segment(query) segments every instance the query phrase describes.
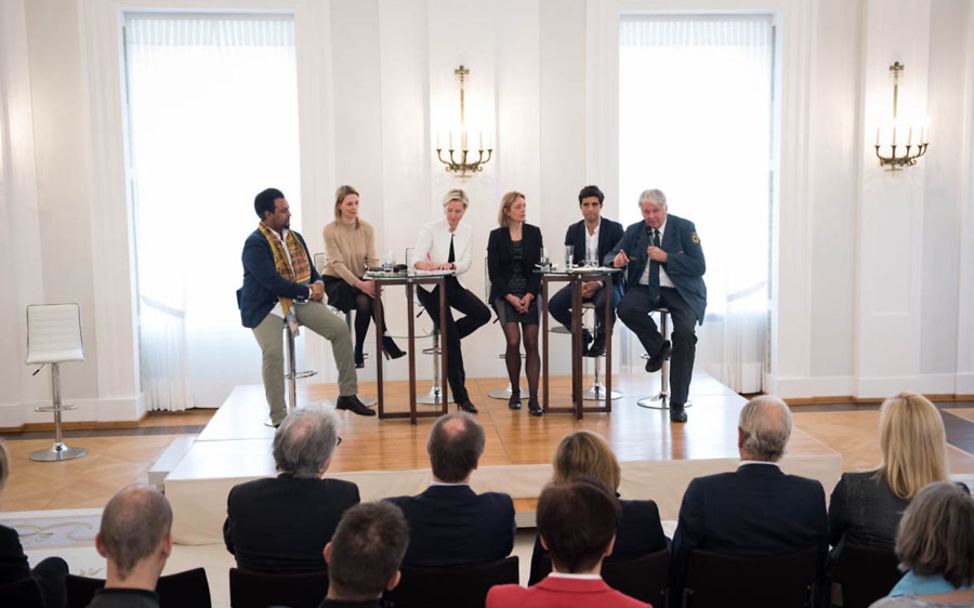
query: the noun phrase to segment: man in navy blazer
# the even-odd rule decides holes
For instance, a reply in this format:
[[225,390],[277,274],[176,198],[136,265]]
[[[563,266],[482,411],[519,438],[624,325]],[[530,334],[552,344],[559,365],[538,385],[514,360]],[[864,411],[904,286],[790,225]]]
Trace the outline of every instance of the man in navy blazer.
[[792,421],[788,406],[775,396],[761,396],[749,401],[740,414],[738,433],[740,464],[736,471],[697,478],[691,481],[684,495],[672,545],[671,566],[671,587],[678,598],[684,585],[690,554],[697,549],[728,555],[747,556],[785,555],[814,547],[818,549],[823,563],[828,547],[828,526],[824,491],[819,481],[782,473],[776,463],[781,457],[790,436]]
[[403,563],[415,566],[437,566],[489,562],[507,557],[513,548],[515,529],[513,501],[509,495],[495,492],[475,493],[469,485],[470,476],[477,467],[485,445],[484,428],[468,413],[442,415],[434,424],[427,443],[434,482],[420,495],[395,497],[386,499],[402,509],[410,528],[410,539]]
[[[706,269],[705,259],[695,227],[691,221],[669,214],[666,199],[662,190],[645,190],[639,197],[639,204],[644,220],[628,227],[622,239],[604,258],[604,262],[617,268],[628,267],[625,293],[617,308],[618,316],[637,336],[649,357],[646,366],[648,372],[657,372],[671,355],[670,382],[672,391],[670,399],[670,419],[674,422],[686,422],[685,407],[692,375],[696,344],[695,325],[703,322],[706,305],[706,287],[702,278]],[[662,307],[667,308],[673,321],[672,348],[648,313]]]
[[[621,224],[601,216],[604,199],[604,193],[595,185],[588,185],[580,191],[578,197],[583,220],[568,227],[564,245],[573,247],[573,260],[576,265],[583,265],[587,258],[596,260],[598,264],[623,236],[623,229]],[[584,281],[581,286],[583,301],[594,302],[596,315],[594,339],[588,328],[584,330],[583,338],[585,349],[585,356],[596,357],[603,355],[605,350],[605,334],[603,323],[607,302],[611,305],[611,316],[615,319],[615,308],[624,293],[622,279],[614,281],[613,289],[603,289],[605,281]],[[567,329],[571,330],[571,286],[565,286],[549,299],[548,308],[553,317]]]
[[[284,396],[284,376],[282,330],[285,326],[284,316],[293,314],[295,328],[299,323],[330,341],[339,376],[339,398],[335,407],[368,416],[375,414],[357,399],[357,378],[354,365],[351,337],[343,319],[331,312],[322,302],[324,295],[323,281],[315,268],[303,237],[295,231],[290,231],[290,213],[288,203],[280,189],[268,188],[255,196],[254,207],[262,225],[246,239],[242,255],[244,274],[242,287],[236,292],[243,326],[252,329],[262,352],[262,376],[270,414],[270,423],[276,428],[287,414]],[[297,239],[303,252],[303,262],[310,267],[310,279],[306,282],[296,282],[283,277],[276,267],[270,237],[280,240],[288,256],[287,266],[294,270],[295,264],[288,249],[289,233]],[[290,300],[288,308],[284,304],[284,300]]]

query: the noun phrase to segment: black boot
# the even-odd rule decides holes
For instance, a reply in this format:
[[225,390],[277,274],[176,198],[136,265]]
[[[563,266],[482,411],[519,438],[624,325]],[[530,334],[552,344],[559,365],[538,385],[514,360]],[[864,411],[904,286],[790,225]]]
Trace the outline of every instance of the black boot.
[[402,351],[391,337],[385,335],[382,340],[382,348],[384,356],[387,360],[400,358],[407,354],[406,351]]

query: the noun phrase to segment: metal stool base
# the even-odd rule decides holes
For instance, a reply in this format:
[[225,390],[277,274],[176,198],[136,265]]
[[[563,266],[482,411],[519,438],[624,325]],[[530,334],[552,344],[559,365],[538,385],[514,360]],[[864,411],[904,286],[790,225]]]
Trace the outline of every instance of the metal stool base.
[[[660,410],[669,410],[669,395],[659,394],[658,395],[641,399],[637,401],[637,405],[642,408]],[[692,401],[688,400],[684,405],[685,409],[692,406]]]
[[[417,403],[427,405],[441,405],[444,403],[443,398],[443,392],[438,386],[432,386],[430,391],[423,395],[417,396]],[[453,402],[452,396],[448,395],[447,396],[445,403],[449,403]]]
[[87,454],[87,450],[83,448],[69,447],[63,443],[55,443],[51,448],[34,452],[30,455],[30,459],[34,461],[49,462],[61,461],[74,459],[82,457]]
[[[599,384],[595,384],[583,392],[582,396],[584,400],[588,400],[605,401],[607,396],[605,386],[600,383]],[[615,400],[621,398],[622,394],[617,391],[612,391],[609,397],[610,400]]]
[[[510,384],[508,386],[502,389],[496,389],[492,391],[488,392],[488,397],[495,399],[506,400],[510,398],[512,394],[512,390]],[[523,387],[519,387],[519,391],[521,395],[527,394],[527,390]]]

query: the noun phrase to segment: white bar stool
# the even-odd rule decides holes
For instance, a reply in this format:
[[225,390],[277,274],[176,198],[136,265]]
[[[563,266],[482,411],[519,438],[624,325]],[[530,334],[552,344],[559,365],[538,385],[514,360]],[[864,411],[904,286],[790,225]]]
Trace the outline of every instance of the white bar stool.
[[[669,357],[663,360],[660,371],[661,377],[661,390],[657,395],[641,399],[636,402],[638,406],[649,409],[664,410],[669,410],[669,370],[670,366]],[[659,328],[664,340],[668,340],[669,320],[669,311],[664,306],[649,312],[648,314],[659,313],[660,317]],[[692,402],[688,399],[683,407],[688,408],[692,406]],[[642,356],[643,360],[651,358],[646,352]]]
[[62,429],[62,412],[76,409],[75,405],[63,405],[61,399],[59,373],[59,363],[71,361],[84,361],[84,353],[80,316],[80,306],[76,304],[58,304],[54,305],[31,305],[27,307],[28,343],[27,365],[40,365],[35,374],[45,365],[51,365],[52,400],[53,405],[35,408],[36,412],[53,412],[55,437],[52,448],[31,453],[30,459],[35,461],[50,462],[69,460],[84,456],[87,452],[84,448],[70,447],[63,442]]

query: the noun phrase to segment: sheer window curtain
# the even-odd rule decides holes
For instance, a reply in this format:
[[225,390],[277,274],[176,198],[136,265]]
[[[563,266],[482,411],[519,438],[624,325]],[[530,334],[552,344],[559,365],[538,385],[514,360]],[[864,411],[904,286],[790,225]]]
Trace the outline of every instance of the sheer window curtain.
[[[702,369],[740,393],[761,391],[767,338],[767,326],[770,225],[774,160],[772,153],[774,27],[770,16],[720,16],[626,16],[620,25],[620,185],[622,218],[626,223],[640,220],[637,202],[640,191],[656,187],[666,192],[670,213],[695,221],[707,260],[708,309],[704,325],[698,331],[696,369]],[[639,350],[638,342],[631,340],[631,348]],[[639,352],[631,352],[633,362],[638,360]]]
[[150,410],[178,410],[196,406],[218,406],[237,383],[260,383],[260,353],[251,333],[241,327],[234,293],[242,281],[241,252],[245,237],[258,226],[252,199],[263,188],[274,186],[286,193],[293,213],[292,226],[300,226],[297,94],[293,20],[289,16],[134,14],[126,15],[125,40],[131,191],[135,219],[142,387]]

